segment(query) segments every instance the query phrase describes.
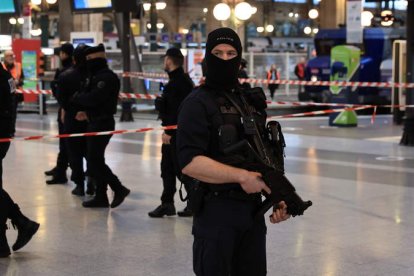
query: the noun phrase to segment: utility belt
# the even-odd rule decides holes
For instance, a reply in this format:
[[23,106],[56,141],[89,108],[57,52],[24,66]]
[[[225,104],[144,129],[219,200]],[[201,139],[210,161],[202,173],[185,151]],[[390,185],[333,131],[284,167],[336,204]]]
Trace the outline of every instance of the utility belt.
[[216,200],[226,199],[233,200],[249,202],[261,202],[261,193],[249,194],[245,193],[242,189],[235,189],[211,190],[209,186],[216,184],[208,184],[184,175],[183,174],[182,179],[183,183],[187,186],[188,194],[187,199],[183,199],[180,188],[180,197],[184,200],[188,200],[188,204],[192,211],[196,215],[201,211],[205,203]]

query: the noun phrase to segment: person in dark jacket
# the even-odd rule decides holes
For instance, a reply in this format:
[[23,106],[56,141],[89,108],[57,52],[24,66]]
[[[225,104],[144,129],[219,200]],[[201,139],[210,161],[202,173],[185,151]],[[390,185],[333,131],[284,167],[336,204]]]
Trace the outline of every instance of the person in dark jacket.
[[[97,46],[88,48],[85,52],[88,75],[86,83],[81,92],[75,94],[72,99],[73,104],[78,105],[80,110],[75,117],[77,121],[87,121],[87,132],[94,132],[113,131],[115,127],[114,115],[116,112],[120,86],[120,81],[116,74],[108,68],[104,46],[101,44]],[[96,182],[96,192],[95,197],[91,200],[82,202],[85,208],[105,208],[109,207],[109,203],[107,193],[107,188],[108,184],[114,192],[114,197],[110,207],[114,208],[120,205],[129,194],[130,190],[122,185],[120,181],[105,162],[105,151],[112,135],[105,135],[103,136],[93,136],[87,137],[87,157],[88,173]]]
[[[80,91],[83,83],[85,82],[87,74],[86,69],[86,62],[85,51],[90,47],[84,44],[79,44],[73,54],[74,65],[59,75],[57,82],[57,86],[59,93],[56,94],[59,105],[61,106],[61,120],[64,126],[64,132],[68,134],[75,133],[83,133],[87,132],[87,122],[75,120],[76,114],[80,111],[78,107],[71,102],[71,99],[75,93]],[[85,190],[84,185],[85,179],[85,175],[83,163],[83,159],[86,158],[86,137],[76,137],[74,138],[66,139],[66,144],[69,158],[69,162],[72,172],[71,179],[76,185],[75,189],[71,193],[80,196],[85,196]],[[94,194],[94,188],[92,182],[90,180],[88,184],[87,194],[92,195]]]
[[[156,108],[162,121],[162,126],[169,126],[177,124],[178,113],[178,109],[181,103],[190,93],[194,87],[194,85],[188,74],[184,73],[183,65],[184,57],[179,49],[175,48],[169,48],[164,56],[164,68],[169,76],[169,82],[165,85],[162,97],[156,99]],[[175,215],[176,211],[174,204],[174,196],[176,192],[176,178],[181,176],[176,153],[176,130],[166,130],[162,135],[162,148],[161,171],[161,175],[163,183],[163,192],[161,198],[161,205],[147,214],[151,217],[159,217]],[[179,216],[191,216],[193,212],[187,207],[178,213]]]
[[[11,253],[7,240],[6,233],[7,228],[6,223],[7,219],[10,219],[13,225],[18,232],[17,240],[12,247],[13,251],[16,251],[20,249],[28,243],[39,228],[39,224],[33,221],[32,221],[22,214],[19,207],[11,198],[7,192],[3,189],[2,172],[3,174],[2,162],[10,146],[10,142],[0,142],[0,258],[8,257]],[[10,138],[12,134],[14,121],[13,120],[13,101],[14,93],[16,93],[16,84],[10,73],[0,66],[0,139],[5,138]]]
[[[190,197],[194,213],[192,232],[194,238],[193,247],[193,269],[196,276],[212,275],[263,276],[267,274],[266,253],[266,226],[264,217],[255,218],[255,213],[261,204],[261,194],[263,190],[269,193],[270,189],[263,181],[260,174],[249,163],[245,164],[237,156],[242,156],[244,152],[231,156],[225,153],[226,149],[242,141],[249,141],[254,145],[253,141],[261,133],[265,136],[266,126],[265,95],[260,96],[261,104],[254,103],[246,97],[245,90],[239,88],[238,74],[242,51],[241,41],[235,31],[228,28],[220,28],[213,31],[208,35],[205,56],[207,67],[205,84],[189,95],[181,105],[178,119],[177,144],[178,159],[183,175],[189,178],[192,192]],[[274,209],[270,217],[272,223],[281,222],[289,218],[286,205],[282,200]],[[252,136],[252,122],[259,134]],[[256,155],[261,151],[255,146]]]
[[[46,175],[54,177],[50,180],[47,180],[46,183],[50,185],[55,184],[63,184],[67,183],[67,176],[66,172],[69,164],[68,150],[67,152],[66,142],[64,138],[60,138],[59,141],[59,153],[58,153],[56,166],[52,169],[45,172]],[[73,65],[72,57],[74,49],[73,45],[69,43],[66,43],[61,46],[59,53],[59,55],[62,64],[62,68],[57,69],[54,78],[51,85],[52,91],[55,98],[58,98],[59,88],[58,90],[57,81],[60,75],[67,70]],[[61,121],[62,116],[62,108],[63,107],[59,106],[58,115],[57,121],[58,121],[59,134],[65,134],[63,122]]]
[[[240,79],[247,79],[249,78],[246,70],[248,64],[246,60],[242,58],[240,63],[240,67],[238,77]],[[244,82],[241,82],[241,87],[242,87],[246,89],[252,88],[251,87],[250,83],[246,82],[242,81]]]

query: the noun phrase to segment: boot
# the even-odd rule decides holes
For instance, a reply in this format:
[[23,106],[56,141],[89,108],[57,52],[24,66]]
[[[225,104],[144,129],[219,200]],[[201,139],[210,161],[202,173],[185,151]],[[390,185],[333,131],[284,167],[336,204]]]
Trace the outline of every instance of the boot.
[[54,167],[54,168],[48,171],[46,171],[43,173],[47,176],[53,176],[54,175],[56,171],[56,167]]
[[16,205],[17,211],[12,215],[11,219],[12,225],[13,225],[16,230],[17,228],[18,234],[17,239],[15,243],[12,247],[13,251],[16,251],[20,249],[26,245],[31,239],[34,234],[38,231],[40,225],[36,222],[32,221],[25,216],[21,213],[17,206]]
[[79,196],[84,196],[85,194],[84,183],[82,182],[78,182],[77,184],[76,182],[76,187],[73,189],[71,193],[74,195]]
[[7,241],[6,232],[7,226],[5,225],[0,225],[0,258],[4,258],[7,257],[11,254],[9,246]]
[[129,195],[130,191],[129,189],[122,185],[115,191],[114,192],[114,196],[113,200],[111,204],[111,208],[115,208],[121,204],[128,195]]
[[94,195],[95,193],[95,185],[92,179],[88,179],[87,186],[86,194],[89,195]]
[[107,190],[107,188],[106,184],[96,182],[97,186],[96,187],[96,194],[94,198],[88,201],[84,201],[82,205],[86,208],[107,208],[109,207],[109,203],[106,190]]
[[153,218],[160,218],[164,216],[164,215],[168,216],[172,216],[177,214],[176,213],[175,207],[173,203],[163,203],[154,210],[148,213],[149,216]]
[[66,174],[58,174],[55,172],[52,179],[46,181],[46,184],[50,185],[59,184],[66,184],[68,181]]
[[177,214],[179,217],[192,217],[193,215],[193,213],[191,209],[187,206],[181,211],[178,211]]

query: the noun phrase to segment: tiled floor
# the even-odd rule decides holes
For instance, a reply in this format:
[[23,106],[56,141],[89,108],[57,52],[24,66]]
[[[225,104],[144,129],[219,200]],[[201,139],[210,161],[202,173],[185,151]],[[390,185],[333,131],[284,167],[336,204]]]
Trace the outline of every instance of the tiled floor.
[[[303,198],[312,200],[314,205],[302,216],[277,225],[268,225],[268,275],[414,275],[414,148],[398,146],[398,139],[402,134],[401,126],[392,125],[390,117],[378,116],[374,125],[370,124],[370,118],[359,118],[360,127],[341,129],[327,127],[327,118],[282,120],[287,142],[287,174]],[[54,164],[58,147],[56,141],[14,142],[5,161],[5,187],[28,216],[40,222],[41,227],[38,233],[26,247],[9,258],[0,260],[0,275],[192,275],[191,248],[192,244],[191,219],[174,217],[162,219],[150,219],[146,214],[158,204],[161,190],[160,171],[160,131],[114,137],[107,152],[107,161],[132,192],[123,205],[113,210],[91,210],[82,208],[80,199],[69,194],[74,185],[46,186],[43,171],[51,168]],[[19,115],[17,136],[50,134],[56,131],[54,114],[40,121],[37,115]],[[141,114],[134,123],[117,124],[118,129],[147,127],[159,125],[154,116]],[[16,233],[13,229],[7,232],[10,245],[15,241]],[[176,197],[178,210],[184,206]]]

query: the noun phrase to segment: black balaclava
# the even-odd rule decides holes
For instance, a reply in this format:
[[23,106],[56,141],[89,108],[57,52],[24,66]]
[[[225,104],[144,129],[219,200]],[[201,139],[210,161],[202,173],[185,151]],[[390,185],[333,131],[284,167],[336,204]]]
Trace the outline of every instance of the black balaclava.
[[[106,58],[97,57],[92,59],[86,60],[86,65],[87,69],[90,74],[94,74],[100,70],[108,67]],[[88,56],[89,54],[101,52],[105,52],[105,49],[103,44],[99,44],[99,45],[94,47],[90,47],[85,50],[85,56]]]
[[[205,59],[207,71],[206,74],[206,85],[216,88],[232,89],[238,86],[238,75],[242,52],[242,47],[240,39],[236,32],[229,28],[219,28],[209,33],[206,45],[206,50]],[[212,54],[211,52],[218,44],[227,44],[233,46],[236,50],[238,54],[237,56],[229,60],[224,60]]]

